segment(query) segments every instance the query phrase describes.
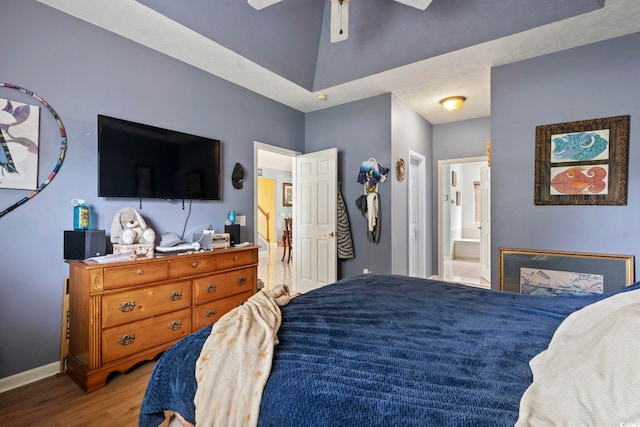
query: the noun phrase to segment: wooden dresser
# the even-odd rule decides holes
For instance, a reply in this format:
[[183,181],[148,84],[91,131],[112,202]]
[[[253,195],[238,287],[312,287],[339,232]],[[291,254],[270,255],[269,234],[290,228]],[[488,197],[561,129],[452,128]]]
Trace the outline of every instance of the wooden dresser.
[[241,248],[218,249],[201,253],[161,256],[151,259],[100,264],[69,260],[69,353],[67,357],[67,373],[87,392],[103,387],[112,371],[125,372],[139,362],[152,359],[188,334],[215,321],[255,293],[257,285],[258,245]]

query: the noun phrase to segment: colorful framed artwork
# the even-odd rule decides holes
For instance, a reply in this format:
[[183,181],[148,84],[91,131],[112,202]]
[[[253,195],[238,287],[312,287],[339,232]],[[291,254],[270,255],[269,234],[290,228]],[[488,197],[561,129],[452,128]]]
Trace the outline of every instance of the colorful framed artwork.
[[629,134],[630,115],[555,124],[537,126],[536,131],[534,204],[539,205],[627,205],[627,193]]
[[544,296],[595,294],[610,292],[621,289],[634,283],[634,255],[598,254],[594,253],[517,249],[499,248],[499,289],[512,292]]
[[40,107],[7,99],[0,98],[0,150],[0,184],[0,188],[30,190],[36,190],[38,183],[38,171]]
[[283,183],[282,189],[283,205],[285,207],[290,207],[292,206],[293,196],[292,184],[290,183]]
[[[33,198],[47,187],[57,175],[64,161],[66,155],[67,145],[66,129],[63,124],[59,116],[52,106],[37,94],[25,88],[9,83],[0,82],[0,92],[5,89],[15,90],[36,100],[50,112],[58,128],[60,136],[60,153],[52,170],[46,179],[38,185],[36,189],[9,206],[0,212],[0,218],[6,215]],[[0,157],[0,172],[8,172],[9,160],[5,150],[5,145],[8,145],[5,134],[11,134],[5,130],[14,126],[6,124],[2,126],[2,132],[0,139],[5,142],[0,142],[2,154]],[[8,104],[3,107],[2,112],[15,116],[15,111]],[[6,121],[6,115],[2,115],[2,121]],[[21,120],[25,116],[21,114]]]

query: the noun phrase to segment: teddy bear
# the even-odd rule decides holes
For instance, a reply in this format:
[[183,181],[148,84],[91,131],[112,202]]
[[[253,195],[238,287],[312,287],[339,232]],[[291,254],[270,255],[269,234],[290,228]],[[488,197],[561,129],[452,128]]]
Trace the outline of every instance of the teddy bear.
[[128,207],[119,210],[114,217],[111,228],[111,232],[110,241],[115,244],[123,245],[142,244],[153,244],[155,241],[155,232],[147,226],[144,220],[138,211],[134,208]]

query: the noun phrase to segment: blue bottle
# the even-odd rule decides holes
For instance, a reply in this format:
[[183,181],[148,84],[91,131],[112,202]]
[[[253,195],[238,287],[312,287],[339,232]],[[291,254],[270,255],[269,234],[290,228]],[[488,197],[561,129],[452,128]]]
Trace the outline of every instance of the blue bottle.
[[85,199],[74,199],[70,202],[74,207],[74,211],[73,226],[74,230],[87,230],[89,227],[89,222],[90,212],[89,208],[85,204]]
[[234,211],[228,211],[227,214],[227,219],[226,224],[229,225],[234,225],[236,222],[236,212]]

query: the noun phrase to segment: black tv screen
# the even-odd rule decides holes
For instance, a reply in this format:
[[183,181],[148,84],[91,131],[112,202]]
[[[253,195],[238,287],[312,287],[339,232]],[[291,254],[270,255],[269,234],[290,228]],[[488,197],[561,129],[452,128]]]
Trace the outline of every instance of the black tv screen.
[[220,200],[220,141],[203,137],[119,119],[98,114],[98,197],[111,197]]

